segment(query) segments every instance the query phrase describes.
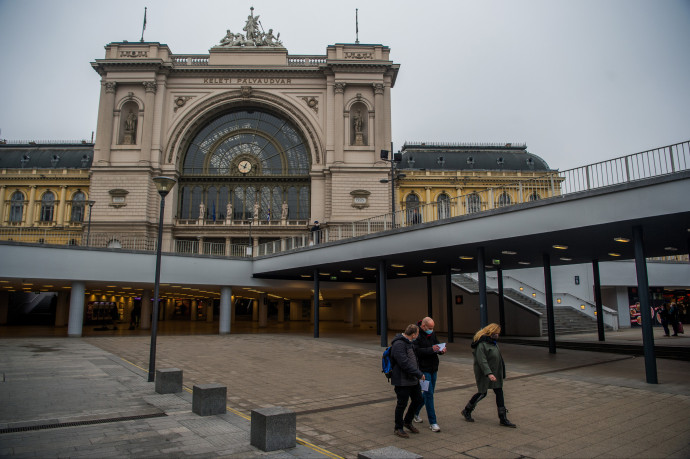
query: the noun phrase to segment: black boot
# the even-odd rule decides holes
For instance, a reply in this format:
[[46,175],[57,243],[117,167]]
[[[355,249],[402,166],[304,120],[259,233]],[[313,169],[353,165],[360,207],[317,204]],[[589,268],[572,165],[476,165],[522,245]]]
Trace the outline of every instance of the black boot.
[[472,405],[472,404],[468,402],[466,406],[462,411],[461,413],[467,422],[474,422],[474,420],[471,416],[472,411],[475,409],[476,405]]
[[507,427],[516,428],[517,426],[509,421],[506,416],[506,414],[508,410],[504,407],[499,407],[498,409],[498,413],[500,421],[500,424]]

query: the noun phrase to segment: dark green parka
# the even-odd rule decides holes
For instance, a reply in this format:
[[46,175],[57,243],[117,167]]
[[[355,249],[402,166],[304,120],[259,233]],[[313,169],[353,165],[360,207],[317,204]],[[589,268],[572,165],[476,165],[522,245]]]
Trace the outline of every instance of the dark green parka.
[[[474,365],[473,365],[476,383],[479,393],[485,393],[489,389],[502,388],[505,375],[505,365],[496,342],[488,336],[482,336],[479,340],[471,344],[474,360]],[[492,382],[489,378],[489,374],[493,374],[496,378],[496,382]]]

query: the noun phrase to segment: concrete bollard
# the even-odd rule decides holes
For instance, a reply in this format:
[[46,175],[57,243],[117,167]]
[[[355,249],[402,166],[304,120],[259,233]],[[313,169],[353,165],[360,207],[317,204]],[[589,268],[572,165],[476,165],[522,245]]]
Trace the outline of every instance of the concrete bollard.
[[166,369],[162,369],[156,370],[155,379],[155,389],[156,393],[163,394],[178,393],[182,391],[183,379],[183,374],[182,370],[175,368],[168,368]]
[[206,384],[194,385],[193,390],[192,411],[201,416],[207,416],[219,414],[224,414],[226,411],[227,387],[220,384],[214,383]]
[[251,421],[250,444],[264,451],[272,451],[281,449],[292,448],[296,446],[296,413],[282,407],[269,407],[265,408],[261,408],[251,411]]
[[359,452],[357,458],[360,459],[386,459],[390,458],[403,459],[423,459],[423,456],[392,446],[388,446],[386,447],[363,452]]

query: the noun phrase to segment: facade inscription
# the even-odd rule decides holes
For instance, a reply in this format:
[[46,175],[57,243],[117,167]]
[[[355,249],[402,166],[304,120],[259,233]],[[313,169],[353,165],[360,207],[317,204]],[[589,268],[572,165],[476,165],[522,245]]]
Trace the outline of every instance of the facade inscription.
[[242,78],[220,77],[212,77],[210,78],[203,78],[203,84],[285,84],[287,85],[292,84],[291,78]]

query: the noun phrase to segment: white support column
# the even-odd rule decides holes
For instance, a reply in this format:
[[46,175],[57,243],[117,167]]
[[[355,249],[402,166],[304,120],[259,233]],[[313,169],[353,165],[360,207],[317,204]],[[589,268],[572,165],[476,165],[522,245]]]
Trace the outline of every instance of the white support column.
[[230,334],[231,330],[232,312],[232,292],[231,287],[224,286],[226,287],[221,287],[220,310],[219,313],[220,314],[219,321],[219,334]]
[[71,287],[69,315],[68,332],[68,337],[81,337],[82,335],[83,320],[84,314],[85,290],[85,284],[82,280],[73,282]]
[[141,308],[140,329],[147,330],[151,328],[151,316],[152,312],[151,291],[146,290],[141,293]]

